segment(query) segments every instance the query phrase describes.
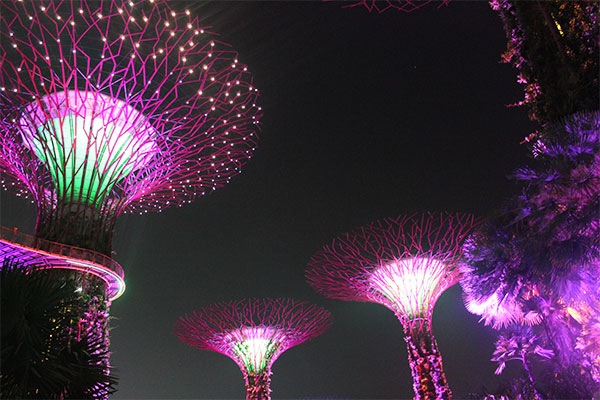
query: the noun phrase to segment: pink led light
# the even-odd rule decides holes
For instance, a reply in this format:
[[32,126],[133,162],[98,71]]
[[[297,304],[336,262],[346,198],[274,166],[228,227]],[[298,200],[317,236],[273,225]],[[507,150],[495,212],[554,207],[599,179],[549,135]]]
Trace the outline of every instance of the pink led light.
[[[396,0],[362,0],[360,1],[350,1],[342,7],[348,8],[360,6],[364,6],[369,12],[375,11],[379,13],[389,10],[395,10],[405,12],[412,12],[431,3],[437,4],[437,8],[450,4],[450,0]],[[323,0],[327,2],[331,0]]]
[[44,269],[62,269],[78,271],[84,273],[89,273],[98,277],[105,282],[109,301],[113,301],[122,295],[125,290],[124,271],[117,262],[103,255],[87,250],[45,241],[22,233],[4,228],[0,228],[0,259],[16,260],[25,267],[29,266]]

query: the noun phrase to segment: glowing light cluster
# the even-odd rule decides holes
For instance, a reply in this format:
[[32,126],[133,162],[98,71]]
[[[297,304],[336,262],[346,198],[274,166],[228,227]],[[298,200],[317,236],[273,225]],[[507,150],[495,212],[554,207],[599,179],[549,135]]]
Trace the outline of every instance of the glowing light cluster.
[[277,357],[276,353],[279,351],[279,343],[285,341],[284,334],[276,329],[265,327],[245,327],[229,332],[226,336],[225,340],[232,343],[232,350],[239,362],[243,364],[249,373],[257,374],[266,368],[268,361]]
[[[111,230],[115,217],[124,212],[161,211],[164,207],[181,206],[226,184],[253,155],[262,110],[256,103],[258,94],[246,65],[240,62],[237,54],[221,41],[188,10],[175,9],[176,4],[163,0],[58,1],[12,0],[0,3],[0,168],[3,188],[31,198],[38,207],[38,226],[68,224],[60,219],[79,214],[79,220],[94,221],[96,230]],[[98,211],[72,205],[81,203],[95,206]],[[61,242],[60,235],[48,239]]]
[[24,144],[28,146],[44,164],[51,176],[58,197],[88,202],[98,202],[111,191],[113,185],[135,170],[143,168],[158,154],[158,148],[152,138],[157,135],[146,118],[122,101],[113,99],[99,93],[68,91],[51,94],[27,105],[19,121],[20,131]]
[[269,398],[271,367],[274,361],[285,351],[290,348],[313,338],[325,332],[331,324],[331,317],[329,312],[315,305],[288,299],[252,299],[219,303],[193,312],[179,319],[174,328],[175,333],[183,342],[200,349],[218,352],[232,358],[243,372],[248,390],[248,398]]
[[[430,302],[435,302],[441,293],[439,283],[445,280],[453,281],[453,273],[449,274],[445,265],[437,260],[428,258],[409,258],[385,264],[373,270],[369,278],[373,291],[378,295],[374,298],[379,302],[388,303],[394,308],[397,314],[405,315],[410,319],[421,316],[430,308]],[[379,296],[383,294],[384,300]]]

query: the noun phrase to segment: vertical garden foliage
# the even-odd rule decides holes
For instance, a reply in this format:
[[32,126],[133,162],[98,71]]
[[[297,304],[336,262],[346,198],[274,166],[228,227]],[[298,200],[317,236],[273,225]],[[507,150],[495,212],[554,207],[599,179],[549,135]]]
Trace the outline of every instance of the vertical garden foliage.
[[26,269],[16,264],[5,263],[0,270],[1,298],[1,319],[0,323],[2,344],[0,366],[2,398],[86,399],[103,398],[115,391],[117,379],[109,373],[107,352],[103,337],[93,329],[79,330],[80,321],[92,306],[78,290],[76,281],[47,270]]

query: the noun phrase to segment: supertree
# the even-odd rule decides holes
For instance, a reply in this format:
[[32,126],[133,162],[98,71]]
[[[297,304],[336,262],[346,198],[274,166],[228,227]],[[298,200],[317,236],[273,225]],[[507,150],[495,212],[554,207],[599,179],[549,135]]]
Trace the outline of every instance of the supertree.
[[109,0],[100,2],[24,1],[2,2],[0,59],[3,63],[0,75],[1,142],[0,167],[5,176],[4,187],[32,198],[38,209],[36,237],[97,251],[110,256],[112,230],[116,217],[123,212],[145,212],[186,203],[227,183],[252,154],[260,109],[255,103],[257,95],[246,66],[238,61],[237,55],[187,11],[173,11],[165,0]]
[[117,216],[123,213],[142,213],[185,204],[226,184],[252,155],[261,112],[256,103],[258,92],[245,65],[239,62],[237,55],[188,10],[176,10],[165,0],[106,0],[102,1],[10,0],[0,4],[0,167],[3,188],[30,199],[38,207],[35,237],[3,228],[0,255],[15,258],[24,263],[68,271],[59,276],[79,280],[82,294],[88,297],[92,319],[83,326],[95,326],[105,332],[108,303],[124,291],[123,270],[111,258],[112,233]]
[[331,317],[329,312],[318,306],[283,298],[271,299],[251,299],[218,303],[193,312],[179,319],[174,328],[176,335],[185,343],[203,350],[210,350],[226,355],[235,361],[243,373],[247,390],[247,399],[270,399],[270,386],[271,366],[284,351],[324,333],[331,326]]
[[451,213],[425,213],[400,216],[377,221],[341,236],[312,256],[306,274],[307,280],[316,291],[328,297],[349,301],[378,302],[393,311],[403,325],[416,399],[450,399],[451,395],[442,366],[442,359],[431,329],[432,314],[436,301],[445,290],[457,282],[459,275],[457,266],[461,259],[463,241],[479,223],[479,219],[469,214]]

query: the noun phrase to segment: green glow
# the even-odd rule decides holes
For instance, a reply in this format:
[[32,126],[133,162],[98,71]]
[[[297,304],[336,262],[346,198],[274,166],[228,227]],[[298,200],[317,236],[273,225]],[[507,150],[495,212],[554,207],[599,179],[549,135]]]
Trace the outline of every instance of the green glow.
[[[58,93],[54,97],[41,99],[45,113],[40,117],[41,112],[36,104],[32,103],[29,113],[37,113],[34,120],[45,122],[36,125],[33,131],[29,122],[21,122],[22,130],[25,141],[47,168],[55,185],[59,198],[66,198],[98,205],[111,191],[114,185],[133,171],[145,165],[149,162],[156,147],[149,134],[152,130],[149,123],[134,110],[121,101],[112,99],[106,96],[89,92],[78,93],[71,91]],[[56,117],[52,119],[46,117],[46,113]]]
[[[117,180],[132,171],[133,165],[128,163],[132,156],[131,145],[132,138],[128,136],[119,136],[115,139],[111,134],[114,130],[114,123],[103,127],[100,121],[91,121],[91,132],[106,132],[100,140],[94,143],[89,141],[90,137],[85,130],[87,120],[68,115],[64,120],[62,126],[58,118],[38,128],[40,140],[48,146],[48,150],[44,151],[40,142],[36,143],[36,154],[47,166],[57,187],[58,192],[67,197],[79,198],[92,202],[97,199],[99,194],[107,193]],[[113,154],[109,156],[110,148],[114,148]]]

